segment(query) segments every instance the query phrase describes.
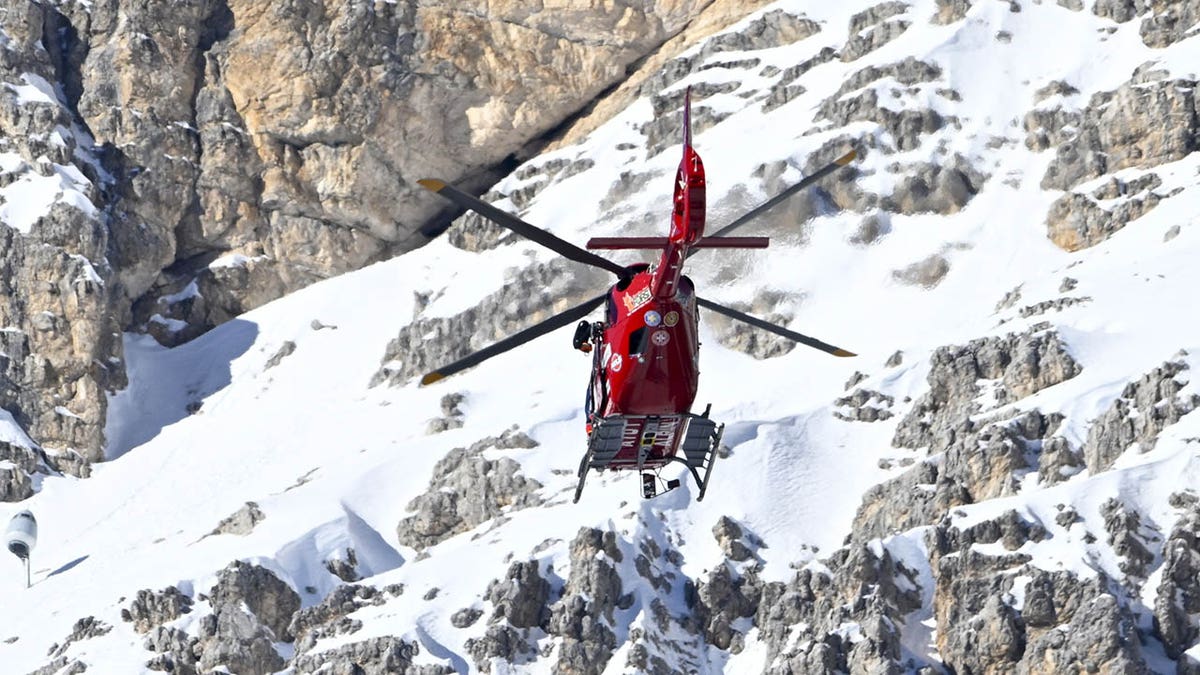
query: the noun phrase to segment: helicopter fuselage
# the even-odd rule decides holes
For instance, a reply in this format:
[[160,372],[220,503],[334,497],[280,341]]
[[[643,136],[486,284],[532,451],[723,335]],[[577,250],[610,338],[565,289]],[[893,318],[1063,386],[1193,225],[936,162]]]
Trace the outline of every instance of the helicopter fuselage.
[[655,270],[647,269],[635,274],[627,287],[613,286],[608,297],[600,363],[608,388],[607,402],[600,414],[604,416],[615,414],[666,414],[687,412],[695,401],[698,385],[698,353],[697,308],[693,285],[687,277],[681,277],[676,284],[677,290],[667,298],[655,298],[652,291]]

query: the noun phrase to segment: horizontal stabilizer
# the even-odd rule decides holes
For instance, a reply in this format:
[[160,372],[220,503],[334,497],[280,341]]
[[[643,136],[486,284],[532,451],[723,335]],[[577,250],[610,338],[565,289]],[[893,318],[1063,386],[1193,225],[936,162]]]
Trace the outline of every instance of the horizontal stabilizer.
[[[608,250],[623,249],[664,249],[669,241],[666,237],[595,237],[588,241],[586,247],[590,249],[604,249]],[[691,248],[766,248],[769,244],[769,237],[709,237],[700,239]]]

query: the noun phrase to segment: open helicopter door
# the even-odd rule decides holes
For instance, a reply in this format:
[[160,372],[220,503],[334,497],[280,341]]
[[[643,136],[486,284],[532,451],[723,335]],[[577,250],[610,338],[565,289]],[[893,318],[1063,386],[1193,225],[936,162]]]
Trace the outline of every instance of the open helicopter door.
[[[723,433],[724,425],[718,425],[706,416],[684,413],[657,415],[611,415],[600,420],[589,436],[588,448],[580,464],[574,502],[580,498],[588,471],[595,469],[646,471],[660,469],[672,462],[682,462],[688,469],[699,488],[698,501],[703,499]],[[643,473],[643,496],[647,498],[655,496],[657,491],[652,474]],[[679,484],[673,480],[667,484],[669,490]]]

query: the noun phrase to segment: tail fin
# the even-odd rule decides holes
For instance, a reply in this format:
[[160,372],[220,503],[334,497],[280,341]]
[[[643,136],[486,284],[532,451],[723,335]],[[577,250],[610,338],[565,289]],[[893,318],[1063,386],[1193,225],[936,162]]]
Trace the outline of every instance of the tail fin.
[[678,244],[693,244],[703,236],[705,217],[705,197],[706,185],[703,164],[699,156],[692,147],[690,104],[690,86],[685,93],[683,126],[684,130],[683,156],[678,170],[674,192],[674,208],[672,216],[672,224],[669,239]]
[[692,147],[692,140],[690,116],[690,95],[691,87],[689,85],[685,93],[683,126],[684,134],[683,144],[685,149],[685,158],[687,150]]

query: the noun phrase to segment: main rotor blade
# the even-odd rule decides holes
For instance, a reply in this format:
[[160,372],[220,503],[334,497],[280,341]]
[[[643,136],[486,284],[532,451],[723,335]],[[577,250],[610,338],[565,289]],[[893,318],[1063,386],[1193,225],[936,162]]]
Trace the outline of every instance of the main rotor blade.
[[[797,192],[806,188],[831,173],[835,170],[852,162],[857,156],[857,152],[852,150],[795,184],[769,200],[751,210],[734,221],[718,230],[710,236],[715,237],[725,236],[733,230],[762,215]],[[700,250],[695,248],[688,252],[689,257]]]
[[547,333],[580,320],[603,303],[608,292],[567,310],[450,364],[422,376],[421,385],[428,385],[478,364],[488,359],[513,349]]
[[437,179],[422,179],[417,182],[423,187],[437,193],[461,207],[474,211],[484,217],[571,260],[608,270],[620,276],[624,273],[624,268],[620,265],[557,237],[542,229],[532,225],[513,215],[458,189],[454,186]]
[[700,306],[756,327],[776,334],[794,341],[820,350],[839,357],[849,357],[856,356],[856,354],[782,327],[765,321],[722,305],[698,297],[697,301]]

